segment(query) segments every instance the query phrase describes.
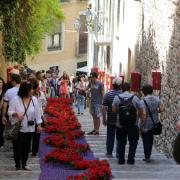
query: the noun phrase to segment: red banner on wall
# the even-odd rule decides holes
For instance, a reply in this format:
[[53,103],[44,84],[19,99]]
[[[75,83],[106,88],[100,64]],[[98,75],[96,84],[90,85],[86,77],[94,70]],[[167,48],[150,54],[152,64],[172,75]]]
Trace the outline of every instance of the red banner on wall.
[[135,71],[131,73],[131,91],[137,92],[138,90],[139,92],[141,81],[141,74],[138,72]]
[[160,90],[161,88],[161,71],[157,69],[153,69],[155,70],[152,70],[152,82],[153,90]]

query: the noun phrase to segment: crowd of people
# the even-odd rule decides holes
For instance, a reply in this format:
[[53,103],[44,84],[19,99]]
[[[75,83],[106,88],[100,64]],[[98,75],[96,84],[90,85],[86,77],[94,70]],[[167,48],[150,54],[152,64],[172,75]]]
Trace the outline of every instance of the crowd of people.
[[[135,156],[138,143],[140,134],[143,142],[144,152],[144,157],[143,161],[147,162],[147,163],[151,162],[151,158],[154,136],[155,135],[160,135],[162,130],[162,125],[159,119],[159,113],[163,113],[164,109],[163,105],[159,97],[153,94],[153,87],[149,84],[144,85],[141,90],[141,92],[136,93],[132,93],[130,90],[131,88],[129,83],[125,82],[122,83],[122,79],[119,77],[114,78],[112,82],[113,89],[105,94],[104,91],[104,84],[98,80],[98,73],[92,72],[90,78],[90,82],[87,88],[90,88],[91,95],[90,112],[92,116],[94,127],[92,131],[87,134],[92,135],[99,135],[100,119],[103,116],[103,123],[107,128],[106,151],[106,156],[111,158],[114,155],[112,154],[116,137],[117,142],[116,147],[116,156],[118,159],[118,163],[122,165],[126,163],[125,158],[125,152],[126,148],[127,140],[129,141],[129,147],[127,163],[133,165],[135,162]],[[180,122],[177,122],[177,130],[180,130]]]
[[[82,75],[75,78],[71,76],[71,80],[65,71],[61,77],[56,74],[52,72],[48,71],[46,73],[42,71],[27,73],[23,70],[22,72],[17,69],[13,69],[10,73],[9,81],[5,83],[4,79],[0,77],[0,148],[3,148],[5,139],[6,129],[13,125],[19,124],[20,127],[17,139],[12,139],[14,158],[16,170],[31,170],[27,165],[28,157],[30,151],[32,156],[36,156],[38,152],[39,147],[40,133],[44,125],[45,125],[44,110],[46,106],[48,96],[49,97],[61,97],[65,98],[72,97],[77,104],[78,114],[83,114],[84,110],[86,92],[84,95],[86,84],[85,79],[85,75]],[[77,94],[74,96],[73,94]]]
[[[153,95],[153,89],[151,85],[147,85],[143,86],[142,91],[143,95],[142,99],[134,94],[130,92],[130,84],[126,82],[122,83],[122,79],[118,77],[112,80],[113,89],[104,95],[103,85],[97,78],[97,74],[92,72],[91,87],[91,112],[93,119],[94,125],[94,129],[88,134],[99,134],[100,117],[103,116],[103,124],[107,126],[107,136],[106,145],[107,157],[112,157],[112,155],[115,139],[115,135],[117,140],[116,151],[116,156],[119,160],[118,161],[119,164],[125,164],[125,151],[127,142],[127,138],[129,142],[129,150],[127,164],[135,164],[135,156],[139,138],[139,132],[141,132],[144,148],[144,153],[145,157],[143,161],[150,162],[151,155],[153,142],[153,133],[150,131],[157,122],[159,122],[158,113],[163,112],[164,108],[159,98]],[[153,116],[154,122],[151,119],[148,111],[144,101],[146,101]],[[103,105],[103,108],[100,106]]]
[[[140,97],[130,91],[130,84],[126,82],[122,83],[122,79],[119,77],[114,78],[112,82],[113,89],[105,94],[104,89],[104,84],[98,78],[98,74],[92,71],[89,78],[84,74],[74,77],[73,74],[70,78],[65,71],[60,78],[56,73],[49,71],[42,71],[27,73],[12,69],[10,79],[7,83],[0,77],[0,147],[2,148],[4,144],[4,130],[11,124],[20,123],[20,131],[17,139],[12,141],[13,147],[14,158],[16,170],[22,169],[27,170],[31,170],[27,165],[28,156],[31,151],[33,157],[37,155],[39,146],[40,134],[45,124],[44,111],[47,101],[47,97],[55,97],[72,98],[74,103],[77,108],[77,115],[83,115],[87,104],[88,99],[90,99],[90,113],[92,116],[94,129],[86,134],[91,135],[99,135],[101,116],[104,124],[107,128],[106,156],[111,158],[116,138],[116,156],[118,159],[119,164],[125,164],[125,148],[128,139],[129,142],[129,150],[127,164],[135,164],[135,156],[139,138],[139,134],[141,134],[144,148],[144,162],[151,162],[151,157],[154,135],[152,131],[151,131],[155,124],[160,123],[158,113],[165,111],[162,103],[158,97],[153,95],[153,90],[152,86],[148,84],[142,87],[142,96]],[[180,121],[177,125],[177,129],[180,129]]]

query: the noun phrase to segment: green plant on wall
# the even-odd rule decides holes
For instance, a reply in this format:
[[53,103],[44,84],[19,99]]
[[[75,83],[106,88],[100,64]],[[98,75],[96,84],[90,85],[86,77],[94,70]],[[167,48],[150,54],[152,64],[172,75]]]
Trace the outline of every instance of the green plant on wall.
[[59,0],[0,0],[0,15],[1,29],[3,37],[3,42],[4,54],[6,61],[22,63],[25,61],[27,55],[34,55],[39,52],[41,48],[42,38],[45,33],[50,33],[56,25],[57,20],[63,20],[64,16],[62,10],[60,6]]

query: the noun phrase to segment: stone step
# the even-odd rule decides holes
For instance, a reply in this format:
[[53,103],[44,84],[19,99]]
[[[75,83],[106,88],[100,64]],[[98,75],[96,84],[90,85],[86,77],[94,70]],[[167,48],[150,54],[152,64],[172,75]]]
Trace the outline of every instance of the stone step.
[[40,172],[39,170],[27,171],[20,170],[18,171],[14,170],[10,171],[6,172],[8,171],[4,171],[0,170],[0,179],[3,180],[12,180],[10,179],[15,180],[15,179],[20,180],[37,180],[39,176]]
[[[153,154],[152,155],[152,159],[156,159],[154,160],[159,159],[167,159],[163,154],[155,153]],[[94,156],[98,158],[107,158],[106,156],[105,153],[94,153]],[[144,158],[144,155],[141,153],[136,153],[136,158]],[[115,154],[114,152],[113,155],[114,159],[116,155]],[[126,151],[126,158],[128,154]],[[112,159],[110,158],[108,158],[108,159]]]
[[[99,143],[101,144],[96,143],[92,143],[88,141],[87,141],[90,146],[93,147],[106,147],[106,143]],[[137,148],[138,149],[143,149],[143,146],[142,145],[138,145]],[[129,148],[129,145],[126,145],[126,148]],[[153,149],[155,150],[154,147]]]
[[[160,178],[162,179],[158,178],[148,179],[150,178],[146,179],[148,178],[144,179],[141,178],[137,180],[164,180],[164,178]],[[133,179],[129,178],[129,179],[124,178],[122,179],[125,180],[134,180],[134,177]],[[113,178],[113,180],[123,180],[119,178],[118,178]],[[171,180],[178,180],[176,178],[174,179],[168,179]]]
[[[15,169],[15,167],[13,163],[10,164],[8,163],[4,164],[0,164],[0,171],[4,171],[2,170],[10,172],[8,171],[14,171]],[[40,171],[39,163],[35,164],[37,163],[28,163],[28,165],[33,171],[36,170]]]
[[178,180],[180,176],[180,172],[179,171],[177,172],[176,170],[176,172],[172,170],[155,172],[153,173],[150,171],[144,171],[146,172],[142,171],[144,170],[136,172],[134,171],[113,171],[112,169],[112,173],[115,178],[118,178],[124,180],[124,178],[128,179],[132,179],[136,180],[135,179],[139,180],[140,178],[145,179],[156,179],[160,178],[168,180],[173,179],[174,179]]
[[138,172],[139,171],[145,171],[143,172],[150,171],[154,172],[157,171],[166,171],[170,170],[179,171],[179,167],[178,165],[170,164],[172,165],[168,164],[160,164],[162,165],[157,164],[153,164],[149,163],[150,164],[145,163],[139,164],[136,163],[135,165],[127,165],[129,164],[120,165],[116,163],[116,164],[111,163],[111,169],[115,171],[128,171],[126,170]]
[[[175,165],[177,164],[173,161],[168,159],[154,159],[156,160],[153,159],[151,163],[146,163],[141,159],[143,158],[135,158],[135,162],[137,165],[142,164],[147,165],[148,167],[149,164],[154,165],[159,165],[164,164]],[[118,160],[115,158],[110,158],[112,159],[108,158],[98,158],[101,160],[105,159],[108,160],[109,163],[113,164],[117,164]]]
[[[8,154],[4,155],[6,154],[0,154],[0,161],[1,159],[0,164],[5,163],[9,164],[13,162],[14,162],[13,155],[8,156]],[[35,163],[36,164],[37,163],[38,165],[39,161],[39,158],[28,158],[28,163]]]
[[[104,153],[106,152],[106,148],[104,147],[91,147],[90,145],[90,147],[93,152],[97,152]],[[143,149],[138,149],[137,148],[136,153],[142,153],[143,155],[144,151]],[[152,149],[152,154],[156,153],[158,152],[154,149],[153,151]],[[128,150],[129,149],[125,150],[128,151]]]

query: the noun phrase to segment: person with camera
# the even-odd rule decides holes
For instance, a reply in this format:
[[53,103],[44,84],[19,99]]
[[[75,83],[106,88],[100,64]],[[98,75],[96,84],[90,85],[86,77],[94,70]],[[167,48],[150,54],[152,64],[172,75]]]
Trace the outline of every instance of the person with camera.
[[37,98],[33,96],[33,87],[31,83],[29,82],[23,82],[20,86],[18,93],[18,95],[10,102],[8,112],[11,124],[15,124],[16,122],[20,122],[20,131],[16,140],[13,141],[13,146],[14,158],[16,170],[20,170],[21,168],[24,170],[31,170],[27,165],[28,155],[30,151],[30,148],[32,135],[35,130],[35,126],[37,123],[37,129],[40,133],[41,129],[41,124],[42,122],[40,110]]
[[148,163],[151,162],[150,158],[151,156],[153,143],[154,135],[151,129],[153,128],[154,124],[156,124],[160,122],[158,117],[158,113],[160,113],[164,111],[164,108],[158,96],[154,96],[153,93],[153,88],[151,85],[147,84],[142,87],[142,91],[144,95],[144,97],[142,101],[141,101],[145,110],[146,110],[146,117],[144,121],[140,121],[142,122],[141,127],[141,132],[143,141],[144,151],[145,158],[143,160]]

